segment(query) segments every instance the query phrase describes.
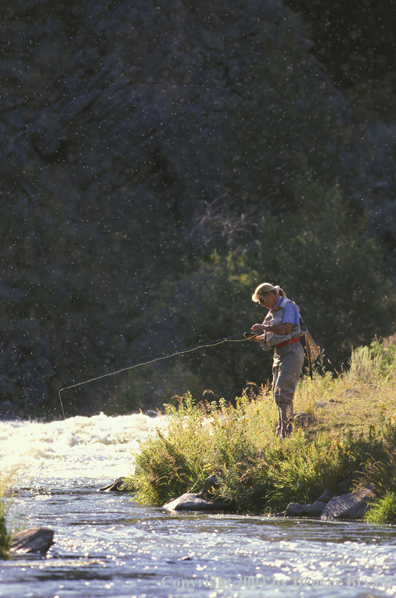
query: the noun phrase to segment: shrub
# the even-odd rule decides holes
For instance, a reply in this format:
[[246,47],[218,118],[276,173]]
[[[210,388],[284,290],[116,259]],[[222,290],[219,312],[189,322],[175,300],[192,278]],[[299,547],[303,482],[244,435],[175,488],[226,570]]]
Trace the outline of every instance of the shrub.
[[366,383],[376,382],[381,379],[384,382],[388,381],[395,375],[396,369],[396,348],[392,345],[385,346],[382,340],[374,339],[369,346],[359,347],[352,352],[350,363],[350,368],[348,374],[348,379]]
[[[379,500],[378,509],[391,513],[389,493],[396,495],[396,434],[394,378],[389,376],[390,353],[376,340],[366,351],[359,349],[353,353],[351,362],[357,364],[351,372],[346,372],[335,378],[326,373],[322,376],[316,373],[313,380],[304,377],[298,386],[295,401],[295,410],[308,412],[312,418],[309,427],[296,429],[291,437],[281,441],[273,436],[277,417],[269,386],[258,388],[251,386],[232,405],[224,400],[196,404],[189,393],[178,400],[177,404],[166,406],[165,411],[170,423],[165,433],[158,432],[157,437],[142,444],[140,453],[136,457],[136,471],[130,483],[138,490],[136,496],[138,502],[159,506],[187,491],[199,492],[207,475],[217,473],[222,483],[213,496],[229,502],[241,511],[272,513],[284,510],[289,502],[309,503],[315,501],[325,488],[339,495],[358,486],[373,482]],[[352,381],[356,386],[350,387]]]
[[0,479],[0,558],[7,558],[9,551],[11,542],[11,538],[7,531],[6,524],[6,508],[4,500],[4,494],[6,485],[5,480]]
[[393,491],[389,491],[374,505],[373,505],[366,515],[365,520],[370,523],[396,523],[396,493]]
[[208,457],[206,448],[210,440],[204,430],[208,408],[207,404],[196,405],[188,392],[184,398],[180,399],[177,406],[167,404],[165,411],[169,419],[169,426],[166,437],[161,431],[157,429],[157,437],[142,444],[141,451],[136,457],[136,470],[132,480],[133,485],[138,489],[136,497],[139,502],[159,506],[171,499],[187,491],[192,490],[209,475],[212,467]]

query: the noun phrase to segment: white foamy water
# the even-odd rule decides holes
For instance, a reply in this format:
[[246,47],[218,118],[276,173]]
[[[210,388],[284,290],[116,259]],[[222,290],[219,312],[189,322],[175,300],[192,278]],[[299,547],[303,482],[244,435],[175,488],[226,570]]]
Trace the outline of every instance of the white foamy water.
[[11,470],[17,470],[17,479],[41,481],[55,478],[62,479],[86,478],[99,480],[116,478],[133,473],[133,453],[139,450],[139,442],[155,436],[157,428],[165,429],[167,421],[165,416],[152,417],[142,414],[138,414],[109,417],[103,414],[90,417],[79,416],[49,423],[20,421],[0,422],[0,472],[4,474]]

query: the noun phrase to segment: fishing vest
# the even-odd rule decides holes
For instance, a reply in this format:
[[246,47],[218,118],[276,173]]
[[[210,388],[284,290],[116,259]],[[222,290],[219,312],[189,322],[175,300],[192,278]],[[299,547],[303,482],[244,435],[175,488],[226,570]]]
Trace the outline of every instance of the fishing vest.
[[[265,335],[265,339],[260,344],[264,350],[268,350],[281,343],[302,335],[306,333],[306,327],[300,315],[299,324],[294,325],[290,333],[281,335],[272,333],[268,331],[264,331]],[[288,303],[295,303],[290,300],[282,296],[280,304],[275,306],[270,310],[268,312],[262,324],[267,324],[274,326],[282,324],[283,314],[284,309]],[[295,305],[299,312],[299,307],[295,304]]]

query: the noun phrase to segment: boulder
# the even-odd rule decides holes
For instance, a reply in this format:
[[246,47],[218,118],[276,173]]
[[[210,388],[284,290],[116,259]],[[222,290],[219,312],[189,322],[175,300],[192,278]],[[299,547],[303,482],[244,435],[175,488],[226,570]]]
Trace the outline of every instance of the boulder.
[[133,492],[133,488],[131,482],[126,478],[120,477],[122,478],[119,478],[114,482],[106,486],[99,489],[98,490],[98,491],[103,492]]
[[321,516],[321,520],[351,519],[362,518],[367,511],[369,510],[370,506],[367,502],[375,497],[372,485],[369,486],[350,493],[345,494],[332,498],[326,505]]
[[311,504],[309,504],[303,505],[303,517],[320,517],[326,505],[326,503],[318,500]]
[[322,494],[317,500],[319,501],[327,504],[334,496],[335,495],[331,493],[326,489]]
[[158,416],[158,412],[154,410],[150,409],[149,408],[146,412],[146,416],[147,415],[150,417],[156,417]]
[[320,517],[327,503],[319,501],[315,501],[315,502],[311,504],[307,504],[303,505],[299,503],[288,503],[285,514],[286,517]]
[[299,503],[289,503],[286,509],[285,516],[290,517],[302,517],[303,513],[303,507],[304,506]]
[[35,527],[16,533],[11,536],[11,545],[10,549],[11,553],[25,554],[30,553],[34,553],[44,555],[53,543],[54,532],[52,529],[43,527]]
[[229,503],[218,501],[207,500],[202,497],[201,493],[185,493],[179,497],[163,505],[163,507],[169,511],[221,511],[228,510],[232,508]]

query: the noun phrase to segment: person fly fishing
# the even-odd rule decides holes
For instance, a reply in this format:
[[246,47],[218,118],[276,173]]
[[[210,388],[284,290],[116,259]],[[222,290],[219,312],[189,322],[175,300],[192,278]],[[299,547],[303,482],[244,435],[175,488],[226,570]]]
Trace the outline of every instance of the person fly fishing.
[[[273,391],[279,414],[277,432],[282,438],[292,432],[293,410],[293,398],[304,360],[304,352],[299,341],[299,336],[305,334],[307,355],[312,379],[312,364],[320,353],[320,349],[316,346],[305,325],[300,315],[298,306],[288,299],[282,289],[269,283],[263,283],[257,287],[252,296],[252,300],[268,308],[268,313],[262,324],[255,324],[250,332],[240,333],[212,341],[171,354],[165,355],[76,383],[59,389],[58,394],[59,401],[64,419],[66,418],[62,400],[61,393],[101,379],[167,359],[195,351],[199,349],[212,347],[227,342],[241,342],[246,339],[260,341],[263,349],[268,350],[275,346],[273,365]],[[244,335],[244,340],[234,338]]]
[[300,315],[298,306],[286,296],[285,292],[278,286],[274,286],[269,283],[263,283],[256,288],[252,296],[252,300],[269,310],[262,324],[256,323],[251,328],[256,334],[246,333],[246,338],[259,342],[264,350],[274,349],[272,375],[273,373],[273,396],[278,409],[278,422],[275,435],[282,438],[289,436],[293,430],[293,399],[297,384],[302,371],[304,360],[304,351],[300,341],[300,336],[308,332]]

